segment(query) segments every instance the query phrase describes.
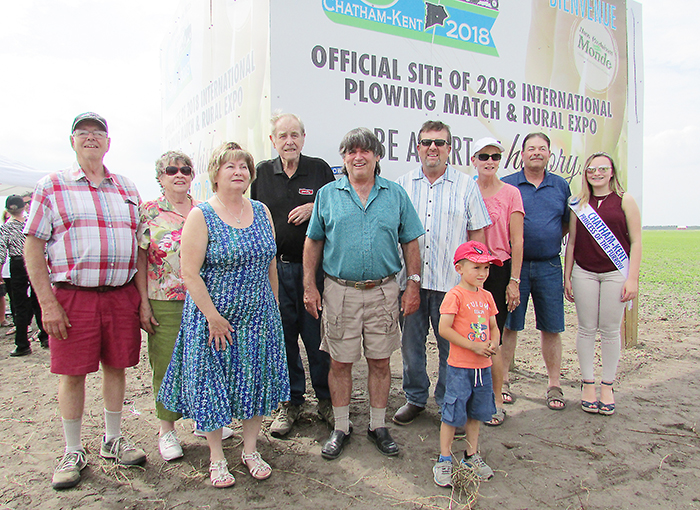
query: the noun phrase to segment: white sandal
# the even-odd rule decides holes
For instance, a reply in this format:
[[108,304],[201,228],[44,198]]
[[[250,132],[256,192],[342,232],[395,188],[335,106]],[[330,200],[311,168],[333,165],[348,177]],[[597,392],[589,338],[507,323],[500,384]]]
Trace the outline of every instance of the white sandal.
[[235,483],[235,477],[228,471],[227,462],[225,459],[217,461],[212,461],[210,465],[210,478],[213,488],[225,488],[232,487]]
[[241,459],[242,463],[248,468],[252,477],[258,480],[263,480],[269,478],[271,475],[271,466],[262,459],[258,451],[255,451],[249,455],[242,451]]

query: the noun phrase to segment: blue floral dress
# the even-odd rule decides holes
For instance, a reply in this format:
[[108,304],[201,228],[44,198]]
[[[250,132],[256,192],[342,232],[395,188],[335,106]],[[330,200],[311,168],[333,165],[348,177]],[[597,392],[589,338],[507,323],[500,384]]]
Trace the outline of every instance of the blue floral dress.
[[157,397],[166,408],[196,421],[198,428],[204,431],[212,431],[227,425],[234,419],[248,419],[255,416],[270,415],[277,407],[280,401],[288,401],[290,397],[289,380],[280,313],[269,281],[268,270],[277,250],[271,226],[261,202],[251,200],[254,222],[245,229],[236,229],[223,222],[208,202],[198,205],[204,214],[209,238],[204,263],[200,272],[215,306],[234,328],[232,333],[233,345],[228,345],[226,350],[216,351],[213,345],[208,346],[209,328],[207,320],[187,292],[183,312],[182,323],[170,363]]

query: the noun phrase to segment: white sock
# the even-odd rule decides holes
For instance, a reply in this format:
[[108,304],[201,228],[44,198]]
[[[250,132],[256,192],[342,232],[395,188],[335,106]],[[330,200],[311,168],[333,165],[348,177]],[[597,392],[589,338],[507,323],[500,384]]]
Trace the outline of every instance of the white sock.
[[349,406],[337,407],[333,406],[333,410],[335,422],[335,430],[339,430],[347,434],[350,432]]
[[121,422],[122,412],[112,412],[104,409],[105,426],[105,443],[110,441],[121,436]]
[[385,420],[386,408],[378,408],[370,407],[370,420],[369,429],[373,431],[381,427],[385,427]]
[[84,450],[81,440],[81,432],[82,418],[72,420],[62,419],[62,421],[66,446],[65,447],[65,453],[67,453]]

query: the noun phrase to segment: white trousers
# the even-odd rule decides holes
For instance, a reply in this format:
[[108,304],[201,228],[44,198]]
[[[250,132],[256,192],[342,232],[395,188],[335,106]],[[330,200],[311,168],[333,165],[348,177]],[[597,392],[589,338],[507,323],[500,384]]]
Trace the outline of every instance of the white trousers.
[[621,300],[622,288],[626,278],[617,270],[604,273],[595,273],[584,270],[575,263],[572,273],[572,284],[578,321],[578,330],[576,343],[582,380],[594,380],[594,359],[596,334],[600,331],[601,343],[602,381],[614,382],[621,349],[620,331],[625,305]]

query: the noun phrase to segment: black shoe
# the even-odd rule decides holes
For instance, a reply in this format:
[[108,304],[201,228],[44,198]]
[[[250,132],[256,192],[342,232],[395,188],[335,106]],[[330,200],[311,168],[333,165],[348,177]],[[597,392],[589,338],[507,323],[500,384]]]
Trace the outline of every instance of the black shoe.
[[367,436],[369,440],[374,442],[378,450],[383,454],[389,456],[393,456],[398,455],[399,451],[398,445],[395,443],[386,427],[380,427],[376,429],[367,431]]
[[399,425],[404,426],[409,424],[413,422],[418,415],[424,410],[424,408],[407,402],[402,407],[398,409],[393,418],[393,422]]
[[28,347],[21,349],[17,347],[10,353],[11,358],[12,357],[19,357],[28,355],[32,353],[31,347]]
[[329,460],[337,459],[342,453],[344,445],[348,442],[353,431],[351,427],[347,435],[343,431],[337,430],[333,431],[323,447],[321,453],[322,457]]

